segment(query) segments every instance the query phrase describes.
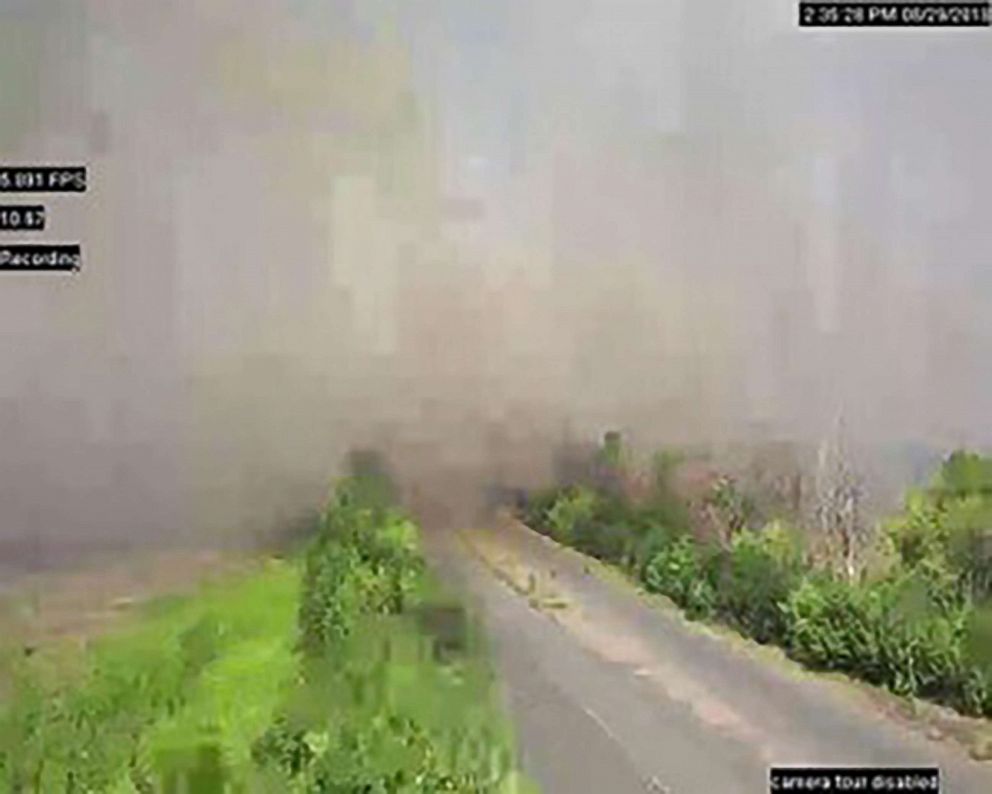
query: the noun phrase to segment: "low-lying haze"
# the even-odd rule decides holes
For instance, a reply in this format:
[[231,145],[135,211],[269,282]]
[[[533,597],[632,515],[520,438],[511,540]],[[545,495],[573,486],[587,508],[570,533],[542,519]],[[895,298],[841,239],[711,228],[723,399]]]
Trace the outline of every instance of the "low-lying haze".
[[565,430],[592,437],[616,425],[643,444],[786,440],[817,443],[841,414],[857,444],[905,450],[988,444],[992,372],[992,103],[992,39],[987,31],[797,30],[792,1],[745,0],[717,3],[622,0],[225,1],[174,4],[127,0],[0,0],[0,159],[7,163],[86,163],[91,177],[87,194],[49,197],[49,239],[82,242],[85,262],[79,275],[3,274],[0,284],[0,563],[14,567],[108,542],[193,541],[263,531],[319,503],[343,453],[353,445],[383,445],[406,473],[452,486],[485,475],[520,481],[546,475],[550,448]]

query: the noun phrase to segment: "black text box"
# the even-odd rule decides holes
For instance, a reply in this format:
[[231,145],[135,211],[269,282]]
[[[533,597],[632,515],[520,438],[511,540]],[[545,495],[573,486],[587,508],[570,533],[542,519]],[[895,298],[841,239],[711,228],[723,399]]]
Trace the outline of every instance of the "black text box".
[[863,792],[867,794],[884,794],[888,792],[904,794],[937,794],[940,790],[940,773],[937,767],[783,767],[771,767],[769,774],[769,790],[774,794],[785,792],[833,794]]
[[87,187],[87,170],[85,166],[0,166],[0,192],[15,193],[36,193],[85,192]]
[[20,244],[18,245],[0,245],[0,271],[7,272],[75,272],[81,268],[81,246],[77,244]]
[[799,26],[805,27],[990,27],[990,0],[977,2],[799,2]]
[[44,231],[46,224],[46,211],[43,205],[0,205],[0,231]]

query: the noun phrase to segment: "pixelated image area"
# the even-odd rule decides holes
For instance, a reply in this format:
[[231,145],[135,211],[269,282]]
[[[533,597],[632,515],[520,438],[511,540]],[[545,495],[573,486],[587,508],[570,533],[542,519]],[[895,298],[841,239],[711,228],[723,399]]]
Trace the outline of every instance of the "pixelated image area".
[[0,791],[767,791],[771,765],[940,767],[945,790],[982,792],[992,785],[992,538],[990,234],[992,40],[987,29],[802,29],[796,1],[456,0],[222,0],[180,5],[126,0],[0,0],[0,166],[86,166],[84,192],[0,192],[0,206],[43,206],[45,228],[0,230],[0,245],[80,246],[78,270],[0,273]]

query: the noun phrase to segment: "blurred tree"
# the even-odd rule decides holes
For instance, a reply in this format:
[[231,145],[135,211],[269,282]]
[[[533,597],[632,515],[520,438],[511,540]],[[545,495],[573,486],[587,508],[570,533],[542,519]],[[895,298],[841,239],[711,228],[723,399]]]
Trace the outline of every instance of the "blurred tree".
[[856,577],[861,556],[870,543],[870,527],[863,515],[864,486],[863,479],[852,466],[846,444],[843,416],[839,413],[831,436],[820,446],[816,478],[815,503],[816,523],[828,561],[838,567],[850,580]]

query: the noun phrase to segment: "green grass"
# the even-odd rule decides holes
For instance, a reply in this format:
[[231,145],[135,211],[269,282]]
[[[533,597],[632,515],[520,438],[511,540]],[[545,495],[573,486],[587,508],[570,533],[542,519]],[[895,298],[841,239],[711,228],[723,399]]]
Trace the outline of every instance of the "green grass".
[[306,552],[299,615],[302,661],[300,686],[288,695],[274,722],[253,746],[253,757],[270,789],[299,792],[517,792],[534,790],[517,775],[511,731],[497,706],[492,677],[477,629],[458,603],[441,589],[423,565],[416,525],[387,504],[388,489],[370,487],[362,479],[341,482],[314,541]]
[[0,664],[0,792],[325,792],[536,792],[518,773],[511,728],[499,709],[482,635],[460,606],[424,569],[414,525],[394,511],[369,511],[353,504],[354,493],[346,490],[328,512],[320,535],[301,559],[263,562],[255,569],[204,586],[195,595],[161,599],[145,607],[115,631],[85,646],[47,645],[28,658],[17,646],[5,649]]
[[143,610],[127,626],[82,648],[55,645],[25,660],[8,648],[4,665],[10,693],[0,708],[0,791],[142,791],[165,775],[177,752],[196,749],[207,735],[215,737],[225,757],[235,764],[246,757],[252,729],[266,726],[280,689],[291,679],[294,669],[295,615],[299,589],[299,567],[285,562],[268,562],[257,571],[203,587],[195,596],[160,601]]
[[313,657],[304,666],[305,685],[291,693],[271,730],[256,744],[256,756],[274,780],[288,781],[288,791],[491,792],[528,792],[537,791],[517,774],[512,731],[496,705],[493,676],[476,628],[456,603],[427,581],[413,609],[400,614],[368,616],[359,630],[334,643],[333,651]]

